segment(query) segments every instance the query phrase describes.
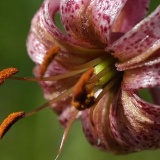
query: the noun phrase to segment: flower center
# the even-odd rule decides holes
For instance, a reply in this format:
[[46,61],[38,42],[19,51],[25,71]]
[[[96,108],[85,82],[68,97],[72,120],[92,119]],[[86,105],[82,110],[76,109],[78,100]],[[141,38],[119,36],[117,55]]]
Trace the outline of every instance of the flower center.
[[93,65],[92,68],[91,68],[84,73],[74,87],[73,97],[72,101],[72,105],[77,109],[79,110],[83,110],[87,108],[89,108],[96,104],[103,95],[108,91],[113,88],[118,81],[120,81],[120,75],[118,71],[116,69],[114,65],[115,65],[115,59],[109,55],[104,56],[98,58],[101,59],[98,63]]

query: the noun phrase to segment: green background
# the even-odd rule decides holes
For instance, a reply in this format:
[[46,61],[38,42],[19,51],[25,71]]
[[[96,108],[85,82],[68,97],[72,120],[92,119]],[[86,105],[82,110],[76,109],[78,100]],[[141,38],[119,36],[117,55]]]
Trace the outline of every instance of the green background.
[[[57,153],[63,132],[63,128],[58,123],[56,115],[48,108],[31,117],[22,120],[15,124],[9,132],[4,137],[0,142],[0,160],[53,160]],[[29,58],[26,52],[26,48],[25,44],[28,31],[30,26],[30,22],[35,12],[39,7],[42,1],[43,0],[17,0],[11,1],[1,0],[0,9],[0,69],[13,66],[20,69],[19,76],[32,76],[32,70],[34,65]],[[160,151],[148,151],[122,156],[116,156],[109,153],[101,152],[94,148],[88,143],[83,134],[80,122],[76,122],[71,129],[66,143],[60,156],[59,160],[97,160],[134,160],[140,159],[151,160],[151,159],[158,160],[160,159]],[[38,84],[19,81],[11,81],[9,80],[0,87],[0,122],[11,112],[23,110],[27,112],[45,103],[42,92]],[[160,0],[155,0],[151,3],[159,4]]]

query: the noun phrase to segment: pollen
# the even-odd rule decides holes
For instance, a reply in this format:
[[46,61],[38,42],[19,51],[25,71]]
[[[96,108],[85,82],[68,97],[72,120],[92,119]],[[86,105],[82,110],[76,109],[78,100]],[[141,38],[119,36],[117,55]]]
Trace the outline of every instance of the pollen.
[[10,67],[12,68],[7,68],[1,71],[0,72],[0,86],[3,82],[4,84],[4,81],[18,72],[18,69],[16,68]]
[[49,49],[44,57],[43,61],[40,67],[40,78],[42,78],[45,72],[52,61],[58,53],[58,52],[60,48],[57,46],[53,46],[53,47]]
[[76,109],[81,110],[82,110],[89,107],[94,103],[91,102],[94,102],[94,94],[90,93],[90,91],[88,91],[86,86],[89,80],[92,76],[94,72],[94,68],[91,68],[88,70],[83,74],[82,75],[78,81],[75,85],[73,91],[73,95],[72,104]]
[[11,114],[5,119],[4,120],[1,124],[0,127],[0,139],[2,139],[2,138],[5,134],[11,127],[11,126],[17,122],[17,121],[23,117],[25,113],[22,111],[18,112],[16,112]]

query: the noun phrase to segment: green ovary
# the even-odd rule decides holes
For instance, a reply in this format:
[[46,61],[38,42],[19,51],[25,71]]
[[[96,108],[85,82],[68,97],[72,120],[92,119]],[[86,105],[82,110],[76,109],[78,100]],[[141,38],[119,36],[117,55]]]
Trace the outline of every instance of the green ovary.
[[109,82],[113,77],[116,77],[114,76],[118,73],[114,65],[115,65],[115,61],[114,59],[109,57],[109,58],[106,59],[101,61],[98,65],[94,67],[94,72],[98,77],[98,73],[100,76],[99,80],[97,84],[98,85],[102,85],[102,86]]

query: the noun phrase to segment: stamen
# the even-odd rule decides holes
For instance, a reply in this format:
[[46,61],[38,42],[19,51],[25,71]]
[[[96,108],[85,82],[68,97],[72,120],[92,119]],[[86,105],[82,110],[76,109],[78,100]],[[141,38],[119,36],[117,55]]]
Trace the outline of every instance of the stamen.
[[49,105],[61,100],[63,98],[69,95],[70,93],[71,95],[72,89],[71,87],[70,89],[69,89],[66,91],[62,93],[56,97],[52,99],[46,103],[39,107],[29,112],[24,115],[25,118],[31,116],[36,113],[44,109],[49,106]]
[[91,68],[83,74],[82,75],[81,77],[75,85],[73,91],[73,95],[72,104],[76,109],[81,110],[82,110],[89,107],[93,104],[94,100],[94,94],[92,92],[88,91],[87,90],[86,86],[94,71],[94,68]]
[[65,73],[53,76],[45,77],[41,78],[29,77],[10,77],[10,79],[18,80],[31,81],[37,82],[44,81],[54,81],[67,78],[71,77],[78,74],[82,73],[88,69],[81,69],[83,70],[73,71],[72,71]]
[[81,65],[73,66],[67,66],[68,69],[72,71],[75,70],[85,69],[89,69],[89,68],[93,67],[102,61],[102,59],[106,58],[103,56],[101,57],[99,57],[92,60],[88,62]]
[[5,134],[11,127],[12,125],[16,123],[19,119],[23,118],[23,117],[25,113],[22,111],[18,112],[16,112],[11,114],[1,123],[0,128],[0,139],[2,139],[2,138]]
[[1,71],[0,72],[0,86],[3,82],[4,84],[4,81],[18,72],[18,69],[16,68],[10,67],[12,68],[7,68]]
[[60,154],[61,153],[65,142],[69,131],[73,123],[74,122],[79,111],[77,109],[73,114],[66,127],[62,138],[60,147],[57,155],[55,159],[56,160],[57,160]]
[[42,78],[49,65],[58,53],[58,52],[60,48],[57,46],[53,46],[53,47],[49,49],[44,57],[43,61],[40,67],[40,78]]
[[0,139],[4,136],[6,132],[10,129],[13,124],[14,124],[19,120],[23,118],[25,118],[31,116],[36,113],[42,110],[47,107],[51,104],[56,102],[67,96],[69,95],[67,94],[71,94],[72,90],[72,88],[70,88],[70,89],[64,92],[55,98],[51,100],[39,107],[27,113],[23,112],[24,111],[16,112],[11,114],[4,120],[0,126]]

